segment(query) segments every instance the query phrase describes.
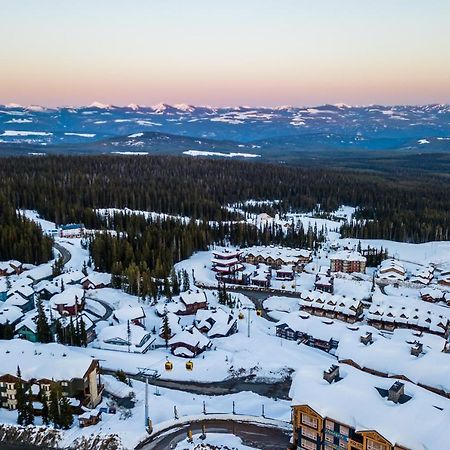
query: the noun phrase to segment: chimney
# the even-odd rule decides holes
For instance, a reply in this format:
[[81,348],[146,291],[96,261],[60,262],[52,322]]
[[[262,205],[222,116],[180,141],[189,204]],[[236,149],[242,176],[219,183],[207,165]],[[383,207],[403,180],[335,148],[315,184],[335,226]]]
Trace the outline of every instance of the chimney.
[[323,372],[323,377],[327,382],[331,384],[334,380],[336,382],[339,380],[340,376],[339,370],[339,366],[335,365],[332,365],[328,370]]
[[372,337],[372,333],[370,332],[366,332],[363,336],[362,334],[359,341],[365,345],[372,344],[373,340]]
[[388,393],[388,400],[393,402],[395,403],[399,403],[400,398],[404,395],[404,384],[398,381],[397,381],[389,388]]
[[444,345],[443,352],[446,353],[450,353],[450,342],[448,341],[446,341]]
[[414,345],[411,348],[411,355],[418,357],[422,353],[423,349],[423,344],[417,341],[416,341]]

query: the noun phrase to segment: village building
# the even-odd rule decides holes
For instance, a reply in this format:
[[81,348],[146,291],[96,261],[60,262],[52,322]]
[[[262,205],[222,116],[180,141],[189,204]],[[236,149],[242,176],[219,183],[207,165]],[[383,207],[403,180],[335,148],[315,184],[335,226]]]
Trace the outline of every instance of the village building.
[[83,224],[66,224],[68,225],[64,225],[60,226],[59,231],[59,236],[63,238],[79,238],[83,236],[85,228]]
[[212,346],[212,342],[195,327],[192,326],[185,329],[181,332],[177,334],[169,340],[169,345],[174,355],[188,358],[192,358],[200,354]]
[[276,279],[280,281],[293,281],[295,276],[294,266],[284,265],[276,269]]
[[239,272],[243,271],[244,267],[241,261],[242,257],[242,251],[236,250],[232,250],[225,249],[213,251],[213,258],[211,259],[212,265],[212,270],[216,272],[216,279],[220,281],[234,282],[239,276]]
[[340,251],[330,256],[330,272],[340,272],[347,273],[360,272],[365,273],[366,265],[366,258],[359,253],[354,251]]
[[441,301],[444,301],[445,297],[444,298],[444,293],[438,289],[434,288],[427,287],[420,290],[420,295],[422,300],[427,302],[434,303]]
[[22,311],[19,307],[15,306],[4,305],[0,307],[0,325],[10,325],[13,327],[19,323],[21,319],[25,316]]
[[156,336],[146,330],[141,326],[130,324],[122,324],[118,325],[106,326],[99,331],[97,340],[99,347],[103,349],[120,351],[134,353],[145,353],[151,349],[155,349],[155,344]]
[[134,325],[145,327],[145,322],[146,314],[141,306],[126,306],[119,309],[115,310],[113,314],[113,318],[117,323],[122,324],[130,323]]
[[111,286],[111,274],[105,273],[96,272],[92,272],[92,273],[82,279],[81,280],[81,284],[84,290],[107,288]]
[[2,356],[2,362],[0,370],[0,399],[2,407],[14,410],[17,406],[16,389],[14,383],[18,382],[17,373],[17,367],[20,367],[22,382],[39,385],[45,395],[49,395],[52,383],[57,383],[60,387],[63,396],[79,399],[85,407],[92,408],[101,403],[103,387],[101,383],[98,361],[92,358],[71,350],[67,347],[57,344],[38,345],[22,340],[11,340],[7,341],[0,341],[0,352]]
[[310,250],[300,249],[294,249],[286,247],[279,247],[271,245],[273,246],[260,246],[250,247],[243,250],[243,257],[245,262],[252,265],[265,264],[275,269],[279,269],[283,266],[293,267],[296,272],[302,271],[304,266],[312,261],[312,253]]
[[446,270],[441,271],[441,272],[438,279],[438,284],[442,286],[449,287],[450,287],[450,271],[446,269]]
[[373,297],[373,301],[367,313],[367,318],[368,324],[383,330],[392,331],[397,328],[402,328],[415,330],[419,332],[425,332],[439,335],[443,337],[447,337],[449,333],[450,329],[449,315],[446,313],[446,309],[436,305],[428,304],[426,305],[419,300],[414,301],[390,296],[385,296],[381,294]]
[[208,306],[206,294],[205,292],[198,289],[190,290],[186,292],[181,293],[179,297],[179,303],[180,309],[176,312],[180,315],[191,315],[196,314],[197,311],[203,309],[207,309]]
[[255,286],[263,288],[269,288],[271,284],[272,272],[271,268],[265,265],[258,265],[250,276],[250,283]]
[[333,324],[333,322],[323,322],[320,318],[312,316],[304,312],[292,313],[288,315],[276,325],[276,336],[288,340],[296,341],[305,345],[327,352],[332,352],[338,347],[340,336],[345,330],[344,324]]
[[6,277],[15,274],[15,270],[11,265],[9,262],[0,262],[0,277]]
[[[37,310],[32,310],[25,314],[25,315],[15,327],[15,335],[22,339],[27,340],[31,342],[38,342],[37,325],[36,325],[38,314]],[[48,305],[43,305],[43,310],[49,324],[52,333],[55,334],[54,320],[60,315],[55,311],[53,311]]]
[[28,312],[35,308],[34,295],[34,291],[32,296],[28,297],[24,297],[24,296],[17,292],[16,292],[9,296],[8,296],[6,301],[4,303],[9,306],[15,306],[19,307],[22,311],[24,313]]
[[354,298],[351,298],[338,295],[333,295],[325,292],[317,291],[303,291],[300,296],[300,305],[301,309],[311,314],[323,317],[331,318],[353,323],[362,320],[364,308],[362,302]]
[[210,339],[226,337],[230,336],[238,331],[237,319],[232,315],[221,308],[206,310],[199,310],[196,315],[195,320],[195,325],[199,331],[206,334]]
[[[440,397],[410,383],[391,380],[374,376],[348,366],[333,366],[328,368],[318,364],[317,366],[301,367],[297,370],[291,389],[293,434],[291,449],[322,450],[342,449],[355,450],[399,450],[438,449],[445,448],[450,438],[450,419],[445,409],[434,406],[443,402]],[[426,422],[429,426],[423,427]]]
[[425,285],[429,285],[431,282],[434,276],[434,268],[430,266],[426,266],[428,267],[421,267],[417,268],[411,276],[410,281],[417,284]]
[[382,261],[378,269],[377,275],[379,279],[385,280],[398,281],[404,281],[406,278],[406,270],[401,262],[393,259],[389,259]]
[[62,292],[53,296],[50,300],[50,304],[52,308],[62,315],[74,316],[83,311],[85,304],[85,291],[80,287],[73,286],[69,286]]
[[329,269],[325,267],[321,267],[319,271],[316,275],[314,286],[314,290],[325,292],[332,294],[334,291],[334,277],[330,275]]

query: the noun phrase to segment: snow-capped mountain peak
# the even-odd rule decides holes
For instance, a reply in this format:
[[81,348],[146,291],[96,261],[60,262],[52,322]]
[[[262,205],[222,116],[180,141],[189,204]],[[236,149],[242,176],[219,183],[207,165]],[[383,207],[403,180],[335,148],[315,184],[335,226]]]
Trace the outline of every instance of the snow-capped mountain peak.
[[100,102],[96,101],[95,101],[88,105],[88,108],[106,109],[110,109],[111,107],[111,105],[104,104]]

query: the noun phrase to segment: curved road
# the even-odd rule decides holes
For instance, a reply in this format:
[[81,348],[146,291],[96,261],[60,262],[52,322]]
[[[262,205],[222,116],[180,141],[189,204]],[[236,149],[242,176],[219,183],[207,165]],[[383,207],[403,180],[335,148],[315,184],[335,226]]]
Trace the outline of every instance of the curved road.
[[210,420],[206,419],[201,421],[176,427],[170,434],[164,433],[161,437],[150,438],[150,440],[137,446],[136,449],[143,450],[167,450],[173,448],[187,437],[187,433],[189,429],[195,434],[202,434],[202,425],[206,426],[206,434],[210,433],[231,434],[235,435],[241,438],[244,444],[262,450],[283,450],[288,447],[290,440],[290,435],[289,431],[268,426],[239,422],[238,417],[236,421],[212,419]]
[[63,265],[67,264],[70,260],[71,258],[71,254],[66,248],[55,242],[54,245],[54,246],[61,254],[63,258]]

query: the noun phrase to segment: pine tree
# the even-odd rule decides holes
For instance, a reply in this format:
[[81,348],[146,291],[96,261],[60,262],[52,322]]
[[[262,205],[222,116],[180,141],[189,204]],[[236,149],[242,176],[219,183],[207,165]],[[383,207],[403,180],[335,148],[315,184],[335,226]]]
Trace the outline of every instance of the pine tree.
[[58,321],[55,321],[55,330],[58,342],[58,343],[63,344],[67,343],[64,337],[64,330],[61,324],[60,320],[56,320]]
[[62,397],[60,401],[60,411],[59,426],[64,429],[69,429],[73,423],[73,417],[71,407],[69,400],[65,397]]
[[33,401],[31,387],[30,388],[27,393],[26,397],[25,412],[25,418],[24,425],[33,425],[34,423],[34,416]]
[[171,272],[171,281],[172,293],[175,297],[176,296],[180,294],[180,287],[178,277],[176,273],[174,267]]
[[190,283],[189,276],[187,270],[184,269],[182,273],[183,275],[183,285],[182,290],[185,292],[189,290],[190,288]]
[[80,316],[80,345],[86,347],[88,342],[87,341],[87,333],[85,323],[82,316]]
[[164,289],[163,287],[164,295],[165,297],[170,300],[172,299],[172,293],[169,280],[170,279],[166,278],[164,280]]
[[17,423],[20,425],[25,425],[27,413],[26,412],[26,400],[23,383],[21,379],[20,381],[19,381],[15,383],[16,395],[16,405],[18,414]]
[[130,322],[131,321],[127,320],[127,338],[128,352],[130,352],[131,340],[131,329]]
[[43,306],[42,300],[38,297],[37,304],[37,322],[36,320],[37,337],[38,341],[42,343],[48,343],[53,341],[51,332],[49,324],[47,320]]
[[59,399],[60,395],[59,388],[56,384],[51,387],[49,404],[49,408],[48,417],[50,422],[52,422],[55,428],[59,427],[60,421],[60,410]]
[[44,425],[48,425],[49,423],[49,408],[48,403],[46,398],[41,398],[42,406],[42,413],[41,411],[42,416],[42,420]]
[[166,311],[163,318],[162,331],[162,338],[164,339],[166,348],[168,347],[168,343],[171,337],[171,332],[168,316]]

